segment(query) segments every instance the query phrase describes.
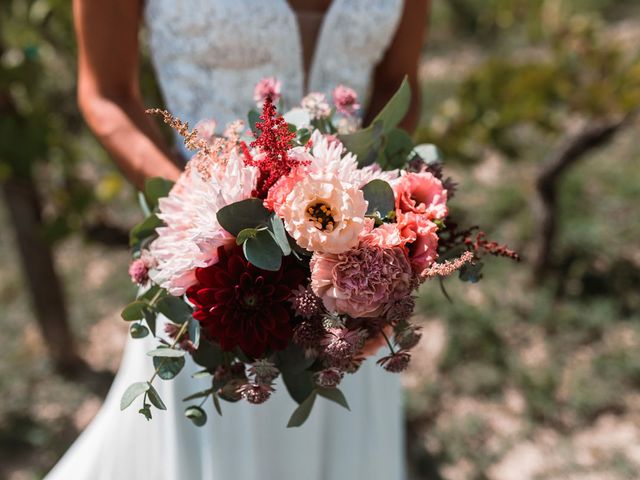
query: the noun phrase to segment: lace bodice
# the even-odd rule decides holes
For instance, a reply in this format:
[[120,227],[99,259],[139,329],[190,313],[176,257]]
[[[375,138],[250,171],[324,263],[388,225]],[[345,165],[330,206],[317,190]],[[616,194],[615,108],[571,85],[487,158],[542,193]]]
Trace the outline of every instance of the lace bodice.
[[[204,118],[214,118],[221,129],[232,120],[246,118],[246,114],[253,106],[253,88],[262,77],[274,76],[281,80],[283,97],[286,107],[296,106],[304,94],[304,74],[300,33],[295,14],[286,0],[147,0],[144,14],[148,28],[151,55],[168,108],[172,113],[192,124]],[[309,71],[308,85],[310,91],[330,92],[336,85],[343,84],[355,89],[365,104],[369,94],[372,71],[382,57],[394,34],[401,14],[403,0],[334,0],[324,18]]]

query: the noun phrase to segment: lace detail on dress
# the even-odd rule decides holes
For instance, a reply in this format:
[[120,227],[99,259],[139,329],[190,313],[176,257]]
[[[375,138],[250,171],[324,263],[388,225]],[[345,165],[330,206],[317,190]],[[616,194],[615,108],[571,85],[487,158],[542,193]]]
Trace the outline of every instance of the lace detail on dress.
[[[252,107],[253,87],[264,76],[277,76],[282,82],[283,99],[287,108],[296,105],[303,95],[303,73],[302,51],[296,17],[286,0],[147,0],[145,11],[152,60],[169,110],[192,125],[204,118],[214,118],[221,130],[227,122],[244,117]],[[309,90],[327,93],[336,85],[342,83],[355,89],[364,101],[368,98],[372,70],[380,60],[392,38],[401,14],[403,0],[333,0],[321,28],[309,74]]]

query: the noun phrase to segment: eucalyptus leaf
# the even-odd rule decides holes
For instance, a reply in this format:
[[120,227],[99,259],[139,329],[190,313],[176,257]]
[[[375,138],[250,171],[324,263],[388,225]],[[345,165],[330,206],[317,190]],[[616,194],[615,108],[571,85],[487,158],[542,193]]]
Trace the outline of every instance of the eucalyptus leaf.
[[378,179],[374,179],[365,185],[362,189],[365,198],[368,202],[368,206],[366,215],[371,216],[378,213],[381,218],[385,218],[389,212],[395,211],[395,199],[392,187],[385,181]]
[[120,407],[121,410],[125,410],[136,398],[148,391],[151,385],[147,382],[137,382],[130,385],[125,391],[121,398]]
[[[153,285],[141,293],[138,294],[137,299],[137,300],[149,302],[156,296],[161,289],[158,285]],[[159,295],[166,295],[166,294],[165,290]]]
[[132,338],[137,339],[143,338],[149,335],[149,329],[145,326],[138,323],[133,323],[130,327],[130,334]]
[[122,311],[121,314],[122,319],[126,321],[135,321],[140,320],[144,318],[144,313],[148,306],[147,302],[139,301],[135,301],[126,306]]
[[249,262],[258,268],[270,271],[278,271],[282,263],[282,251],[276,242],[268,231],[264,230],[258,232],[255,237],[247,240],[243,245],[243,251],[246,258]]
[[483,262],[477,262],[470,264],[469,263],[462,266],[459,271],[459,276],[460,280],[467,282],[473,283],[477,283],[482,277]]
[[189,406],[185,411],[185,416],[191,420],[194,425],[200,427],[206,424],[207,418],[206,412],[200,407],[196,406]]
[[425,164],[432,165],[442,163],[442,155],[438,147],[432,144],[419,144],[414,147],[413,150],[423,161]]
[[189,338],[193,345],[196,350],[199,346],[201,333],[200,323],[193,318],[189,320],[188,331]]
[[155,335],[156,331],[156,325],[157,313],[156,311],[149,308],[147,308],[144,312],[144,318],[150,331]]
[[291,416],[287,425],[287,428],[298,427],[302,425],[306,421],[310,414],[314,404],[317,395],[316,391],[312,391],[312,392],[296,409]]
[[180,350],[169,348],[158,348],[147,352],[147,355],[153,357],[160,357],[175,358],[184,357],[186,353],[184,350]]
[[139,205],[145,217],[147,217],[152,214],[151,210],[150,206],[149,206],[145,197],[144,193],[139,191],[137,196],[138,198]]
[[280,370],[298,374],[303,372],[314,363],[314,359],[307,356],[302,348],[294,343],[289,343],[289,345],[283,350],[276,352],[276,365]]
[[223,363],[224,359],[223,353],[219,345],[211,343],[211,342],[203,338],[200,343],[196,351],[191,354],[194,361],[199,365],[213,371],[215,368]]
[[181,371],[185,364],[185,357],[170,358],[172,357],[163,357],[153,356],[153,364],[158,373],[159,377],[164,380],[170,380],[174,378]]
[[253,198],[236,202],[221,208],[216,214],[218,221],[223,228],[233,235],[237,237],[241,231],[250,228],[255,228],[268,225],[271,214],[264,206],[262,200]]
[[337,388],[328,388],[316,387],[316,390],[319,395],[329,400],[334,402],[348,410],[350,410],[350,408],[346,399],[346,398],[341,390]]
[[152,415],[150,407],[150,404],[145,403],[143,407],[137,412],[143,415],[148,421],[152,419]]
[[236,237],[236,241],[237,245],[241,245],[247,240],[251,238],[255,238],[258,232],[258,230],[254,228],[246,228],[242,230],[241,230]]
[[149,400],[154,406],[160,410],[166,410],[166,407],[158,393],[154,387],[150,384],[148,384],[149,386],[147,394]]
[[158,311],[174,323],[181,324],[192,319],[192,309],[185,301],[178,297],[171,296],[167,296],[160,299],[156,304]]
[[270,226],[270,230],[273,234],[274,239],[282,251],[282,254],[286,256],[291,254],[291,248],[289,244],[289,240],[282,220],[278,215],[274,214],[271,217]]
[[194,373],[190,376],[195,379],[208,378],[212,376],[210,372],[209,371],[205,369]]

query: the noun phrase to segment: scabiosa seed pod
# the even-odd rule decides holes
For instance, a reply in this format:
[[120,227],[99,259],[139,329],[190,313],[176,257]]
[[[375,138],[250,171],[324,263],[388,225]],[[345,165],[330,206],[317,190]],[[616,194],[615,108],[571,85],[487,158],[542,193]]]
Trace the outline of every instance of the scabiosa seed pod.
[[333,388],[337,387],[340,383],[345,373],[335,368],[329,368],[318,372],[314,375],[315,383],[320,386],[326,388]]
[[320,320],[316,318],[312,318],[302,322],[294,328],[294,332],[293,339],[294,343],[307,350],[315,350],[318,346],[326,334],[326,332]]
[[403,350],[409,350],[413,348],[417,345],[420,340],[422,335],[420,327],[414,325],[408,324],[404,328],[398,329],[395,333],[395,343]]
[[408,352],[400,351],[393,354],[384,357],[378,360],[377,364],[381,365],[384,369],[390,372],[395,373],[400,373],[406,369],[410,361],[411,356]]
[[278,368],[276,368],[274,364],[267,360],[263,359],[255,362],[252,365],[249,369],[249,373],[254,376],[256,383],[262,385],[271,385],[273,381],[278,376],[280,372]]
[[290,300],[292,304],[295,314],[304,318],[308,319],[321,314],[324,312],[324,307],[321,299],[314,293],[310,287],[303,287],[301,286],[291,292],[292,296]]
[[248,383],[240,387],[239,391],[240,395],[250,403],[255,404],[259,404],[263,403],[270,398],[271,394],[274,390],[271,386],[262,384],[254,384]]

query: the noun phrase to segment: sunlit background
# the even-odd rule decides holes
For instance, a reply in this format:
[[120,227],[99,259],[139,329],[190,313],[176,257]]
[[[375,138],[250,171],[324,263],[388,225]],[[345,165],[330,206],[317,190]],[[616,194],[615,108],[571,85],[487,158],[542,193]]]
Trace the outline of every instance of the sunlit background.
[[[445,298],[437,281],[423,286],[418,313],[424,334],[406,381],[408,463],[414,479],[479,480],[640,479],[640,152],[638,110],[640,103],[640,2],[633,0],[435,0],[421,70],[424,110],[415,139],[438,144],[444,152],[448,173],[463,186],[452,202],[456,213],[522,253],[521,264],[498,258],[485,264],[485,279],[469,288],[454,277],[443,282],[452,304]],[[1,0],[0,9],[0,183],[4,194],[0,210],[0,479],[28,480],[41,478],[97,412],[117,365],[128,330],[118,312],[135,294],[127,276],[127,231],[140,217],[131,189],[82,123],[75,102],[75,50],[68,0]],[[147,63],[141,76],[147,105],[158,106],[162,103]]]

